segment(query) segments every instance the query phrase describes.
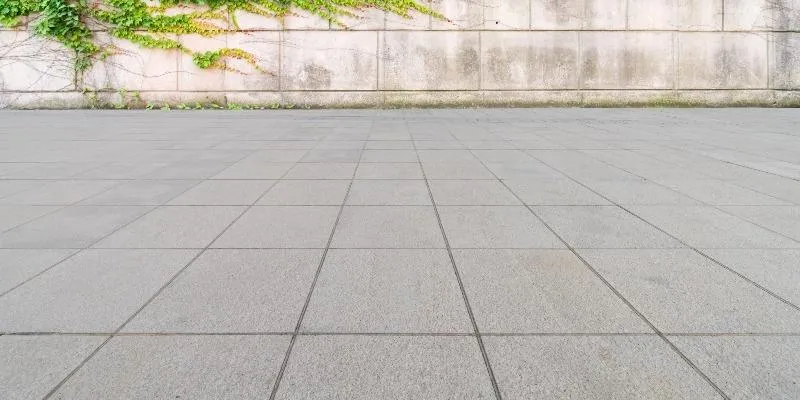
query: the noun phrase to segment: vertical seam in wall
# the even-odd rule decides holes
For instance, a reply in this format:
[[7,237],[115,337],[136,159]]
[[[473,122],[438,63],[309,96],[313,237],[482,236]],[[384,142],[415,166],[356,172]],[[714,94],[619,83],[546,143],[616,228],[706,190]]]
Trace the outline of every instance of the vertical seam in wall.
[[628,30],[630,29],[630,19],[629,10],[630,0],[626,0],[625,9],[625,29]]
[[725,0],[720,0],[721,2],[721,30],[724,31],[725,31]]
[[284,37],[282,29],[281,31],[278,31],[278,77],[277,75],[278,81],[277,86],[279,98],[279,103],[282,99],[282,86],[283,76],[282,72],[283,54],[283,47]]
[[672,64],[673,72],[672,70],[673,76],[673,94],[677,99],[678,77],[678,32],[672,31]]
[[478,67],[478,79],[477,86],[478,90],[482,90],[482,81],[483,75],[482,62],[483,58],[482,47],[482,36],[484,31],[478,31],[478,61],[477,59]]
[[[577,67],[578,81],[577,91],[580,97],[581,95],[581,90],[583,87],[583,65],[582,42],[582,38],[583,34],[582,31],[577,31],[578,39],[577,64],[576,69]],[[584,99],[580,98],[581,102]]]

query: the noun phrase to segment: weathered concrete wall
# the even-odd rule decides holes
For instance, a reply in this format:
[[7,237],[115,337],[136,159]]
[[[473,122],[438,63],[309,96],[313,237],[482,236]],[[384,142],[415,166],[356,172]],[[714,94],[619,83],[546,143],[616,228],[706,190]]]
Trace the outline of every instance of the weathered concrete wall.
[[409,20],[371,10],[365,18],[349,20],[351,29],[343,30],[311,17],[288,17],[283,26],[274,21],[250,15],[239,15],[242,31],[210,39],[187,35],[178,39],[196,50],[237,47],[254,53],[268,74],[247,70],[248,65],[236,65],[247,73],[201,70],[193,65],[189,56],[176,52],[141,49],[98,32],[105,42],[115,44],[120,51],[83,73],[75,73],[69,53],[55,44],[38,39],[23,31],[0,30],[0,107],[73,107],[119,102],[135,94],[144,102],[192,103],[289,104],[320,106],[492,105],[735,104],[800,105],[800,0],[432,0],[431,5],[453,20],[452,24],[421,15]]

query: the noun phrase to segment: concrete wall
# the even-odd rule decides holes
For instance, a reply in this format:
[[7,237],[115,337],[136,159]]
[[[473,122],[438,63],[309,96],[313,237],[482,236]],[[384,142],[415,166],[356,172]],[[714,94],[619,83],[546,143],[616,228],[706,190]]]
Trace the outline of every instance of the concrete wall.
[[141,49],[129,43],[112,40],[99,31],[102,41],[117,46],[120,51],[82,74],[74,71],[70,54],[57,45],[32,37],[25,31],[0,31],[0,107],[76,107],[106,102],[121,102],[120,89],[140,96],[143,102],[195,103],[288,104],[324,106],[485,105],[733,104],[800,105],[800,0],[433,0],[431,5],[454,21],[450,23],[419,15],[409,20],[371,10],[362,19],[351,20],[347,31],[310,17],[289,17],[281,27],[276,21],[243,14],[238,18],[243,30],[214,38],[180,37],[181,42],[199,50],[238,46],[255,54],[268,75],[249,70],[247,65],[233,65],[246,73],[200,70],[193,65],[189,56],[176,52]]

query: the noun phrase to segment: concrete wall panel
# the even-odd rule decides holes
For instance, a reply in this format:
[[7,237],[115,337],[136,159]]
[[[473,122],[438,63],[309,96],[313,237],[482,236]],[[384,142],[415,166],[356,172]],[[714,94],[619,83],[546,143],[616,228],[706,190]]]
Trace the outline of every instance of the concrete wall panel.
[[723,0],[677,0],[678,8],[678,19],[679,29],[691,31],[714,31],[722,29],[723,15]]
[[298,32],[283,32],[281,68],[280,76],[282,89],[287,90],[375,90],[377,86],[377,61],[376,56],[378,33],[371,31],[296,31]]
[[728,31],[755,30],[768,30],[773,20],[774,4],[777,0],[724,0],[725,4],[724,9],[724,29]]
[[670,30],[677,29],[679,25],[678,8],[678,0],[650,0],[646,1],[628,1],[628,29],[637,30]]
[[621,30],[626,29],[627,13],[627,0],[583,0],[584,4],[583,29]]
[[531,0],[531,28],[540,30],[553,29],[564,30],[575,29],[579,29],[583,26],[584,4],[584,0]]
[[224,86],[226,91],[275,91],[279,89],[280,57],[280,40],[282,33],[275,31],[260,31],[262,32],[230,33],[227,38],[227,46],[234,48],[239,48],[249,52],[255,56],[257,65],[262,71],[257,70],[247,63],[239,60],[230,60],[227,65],[235,71],[225,71]]
[[790,33],[774,33],[772,42],[771,61],[770,70],[772,74],[772,87],[779,89],[800,89],[800,33]]
[[673,41],[671,32],[581,32],[582,58],[581,72],[582,88],[591,89],[671,89],[674,83]]
[[444,21],[437,19],[431,19],[431,28],[435,30],[466,30],[482,29],[484,20],[483,18],[485,5],[484,0],[480,1],[468,0],[431,0],[431,7],[438,11],[443,15],[447,17],[450,21]]
[[178,91],[178,50],[143,49],[139,46],[123,40],[113,39],[103,32],[97,34],[100,43],[106,46],[111,46],[118,49],[104,60],[94,63],[90,69],[82,74],[82,86],[94,90],[110,89],[114,90],[122,88],[131,91],[159,90]]
[[379,88],[387,90],[475,90],[479,88],[480,70],[479,32],[431,31],[395,31],[381,33],[381,49],[380,60],[381,66]]
[[531,16],[531,1],[485,0],[483,20],[484,22],[482,28],[489,30],[526,30],[530,28]]
[[54,91],[75,90],[74,79],[74,59],[72,53],[53,41],[36,37],[26,31],[0,31],[0,91]]
[[691,32],[678,33],[677,57],[678,61],[678,87],[682,89],[761,89],[768,87],[768,43],[766,34],[721,32],[717,33]]
[[482,47],[481,60],[481,89],[574,89],[578,87],[578,32],[483,32],[481,40]]

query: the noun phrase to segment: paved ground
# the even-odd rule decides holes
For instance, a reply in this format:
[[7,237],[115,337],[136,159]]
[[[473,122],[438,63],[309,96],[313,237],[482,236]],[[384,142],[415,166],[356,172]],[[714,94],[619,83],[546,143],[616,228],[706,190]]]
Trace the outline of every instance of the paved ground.
[[381,399],[714,398],[800,399],[800,111],[791,110],[543,110],[325,111],[238,113],[192,112],[44,112],[0,113],[0,399],[197,399]]

